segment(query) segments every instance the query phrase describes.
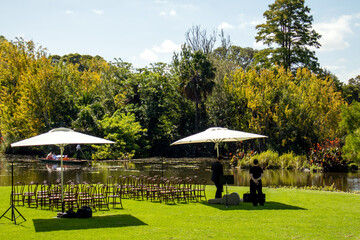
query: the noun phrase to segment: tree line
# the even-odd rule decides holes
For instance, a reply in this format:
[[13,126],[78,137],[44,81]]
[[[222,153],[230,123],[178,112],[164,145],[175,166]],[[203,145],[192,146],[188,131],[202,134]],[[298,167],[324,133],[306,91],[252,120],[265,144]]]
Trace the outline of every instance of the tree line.
[[[349,80],[348,84],[341,83],[334,75],[320,68],[314,53],[308,47],[320,47],[318,34],[311,29],[312,18],[303,0],[276,0],[264,14],[267,23],[256,26],[259,32],[255,40],[264,42],[270,48],[259,50],[231,45],[230,38],[226,38],[223,32],[210,34],[199,26],[192,27],[185,35],[185,42],[180,53],[175,53],[172,63],[154,63],[144,68],[134,68],[132,64],[118,59],[108,62],[100,56],[72,54],[61,56],[49,55],[45,49],[21,38],[13,41],[0,37],[0,130],[2,151],[11,153],[10,143],[42,133],[56,127],[69,127],[75,130],[113,140],[116,144],[109,146],[93,146],[92,159],[114,159],[156,156],[181,156],[195,154],[189,147],[170,147],[170,142],[213,126],[217,126],[267,135],[269,139],[253,142],[261,150],[271,149],[280,153],[292,152],[306,155],[313,144],[338,137],[346,147],[349,157],[356,158],[358,141],[355,133],[359,131],[360,123],[354,116],[359,112],[360,77]],[[221,45],[214,49],[215,41],[220,35]]]

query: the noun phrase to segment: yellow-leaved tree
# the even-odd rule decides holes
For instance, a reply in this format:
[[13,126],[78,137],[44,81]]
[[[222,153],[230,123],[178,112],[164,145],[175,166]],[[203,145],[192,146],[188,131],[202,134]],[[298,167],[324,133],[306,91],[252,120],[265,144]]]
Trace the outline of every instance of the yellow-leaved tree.
[[238,109],[233,118],[232,125],[236,128],[270,136],[267,141],[269,146],[281,152],[293,151],[298,152],[303,152],[310,147],[312,143],[335,137],[337,132],[341,109],[339,108],[344,102],[340,93],[336,91],[331,79],[323,79],[312,73],[307,69],[298,69],[296,76],[282,67],[277,66],[271,69],[264,69],[258,72],[254,69],[247,71],[240,69],[235,70],[230,76],[224,79],[226,90],[232,100],[230,104],[234,105],[233,109]]

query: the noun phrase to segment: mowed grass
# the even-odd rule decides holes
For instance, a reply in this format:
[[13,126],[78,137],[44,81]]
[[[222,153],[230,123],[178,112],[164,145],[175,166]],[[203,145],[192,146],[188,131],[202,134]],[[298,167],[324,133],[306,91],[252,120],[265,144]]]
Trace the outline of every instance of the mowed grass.
[[[290,189],[280,189],[264,188],[267,200],[264,206],[253,207],[251,203],[240,203],[240,205],[227,208],[223,205],[210,205],[205,202],[197,202],[170,204],[146,201],[123,199],[124,209],[113,209],[94,212],[92,219],[56,219],[56,212],[24,207],[16,207],[28,221],[22,222],[21,217],[16,220],[22,224],[17,225],[5,218],[0,219],[0,239],[101,239],[360,239],[360,194]],[[10,187],[0,187],[0,208],[1,214],[5,212],[9,206]],[[241,195],[249,190],[248,187],[229,186],[229,192],[237,192]],[[207,186],[207,197],[212,198],[215,194],[215,186]]]

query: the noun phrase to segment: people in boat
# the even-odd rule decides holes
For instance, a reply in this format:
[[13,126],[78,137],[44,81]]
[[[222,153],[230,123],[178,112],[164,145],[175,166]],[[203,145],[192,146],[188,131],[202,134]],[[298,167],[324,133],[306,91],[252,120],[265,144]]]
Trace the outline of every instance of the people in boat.
[[77,160],[80,160],[81,158],[80,154],[81,150],[81,146],[78,144],[76,147]]
[[54,153],[52,156],[53,161],[54,160],[58,160],[58,158]]
[[53,158],[53,153],[51,152],[47,155],[46,159],[52,160]]
[[46,159],[53,160],[58,160],[58,157],[52,152],[51,152],[47,155]]

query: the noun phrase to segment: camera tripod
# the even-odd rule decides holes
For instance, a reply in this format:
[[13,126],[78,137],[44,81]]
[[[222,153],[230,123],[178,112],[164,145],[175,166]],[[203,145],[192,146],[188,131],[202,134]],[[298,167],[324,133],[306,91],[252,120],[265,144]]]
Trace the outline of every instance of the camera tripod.
[[[14,177],[13,172],[13,163],[12,161],[11,170],[11,187],[12,185],[11,193],[11,197],[10,206],[4,213],[0,218],[4,217],[12,221],[14,221],[15,226],[16,224],[16,219],[20,217],[25,221],[27,220],[22,216],[22,215],[17,209],[14,204],[14,185],[13,181]],[[5,216],[8,211],[11,211],[11,218]],[[19,215],[17,216],[16,217],[16,212]]]

